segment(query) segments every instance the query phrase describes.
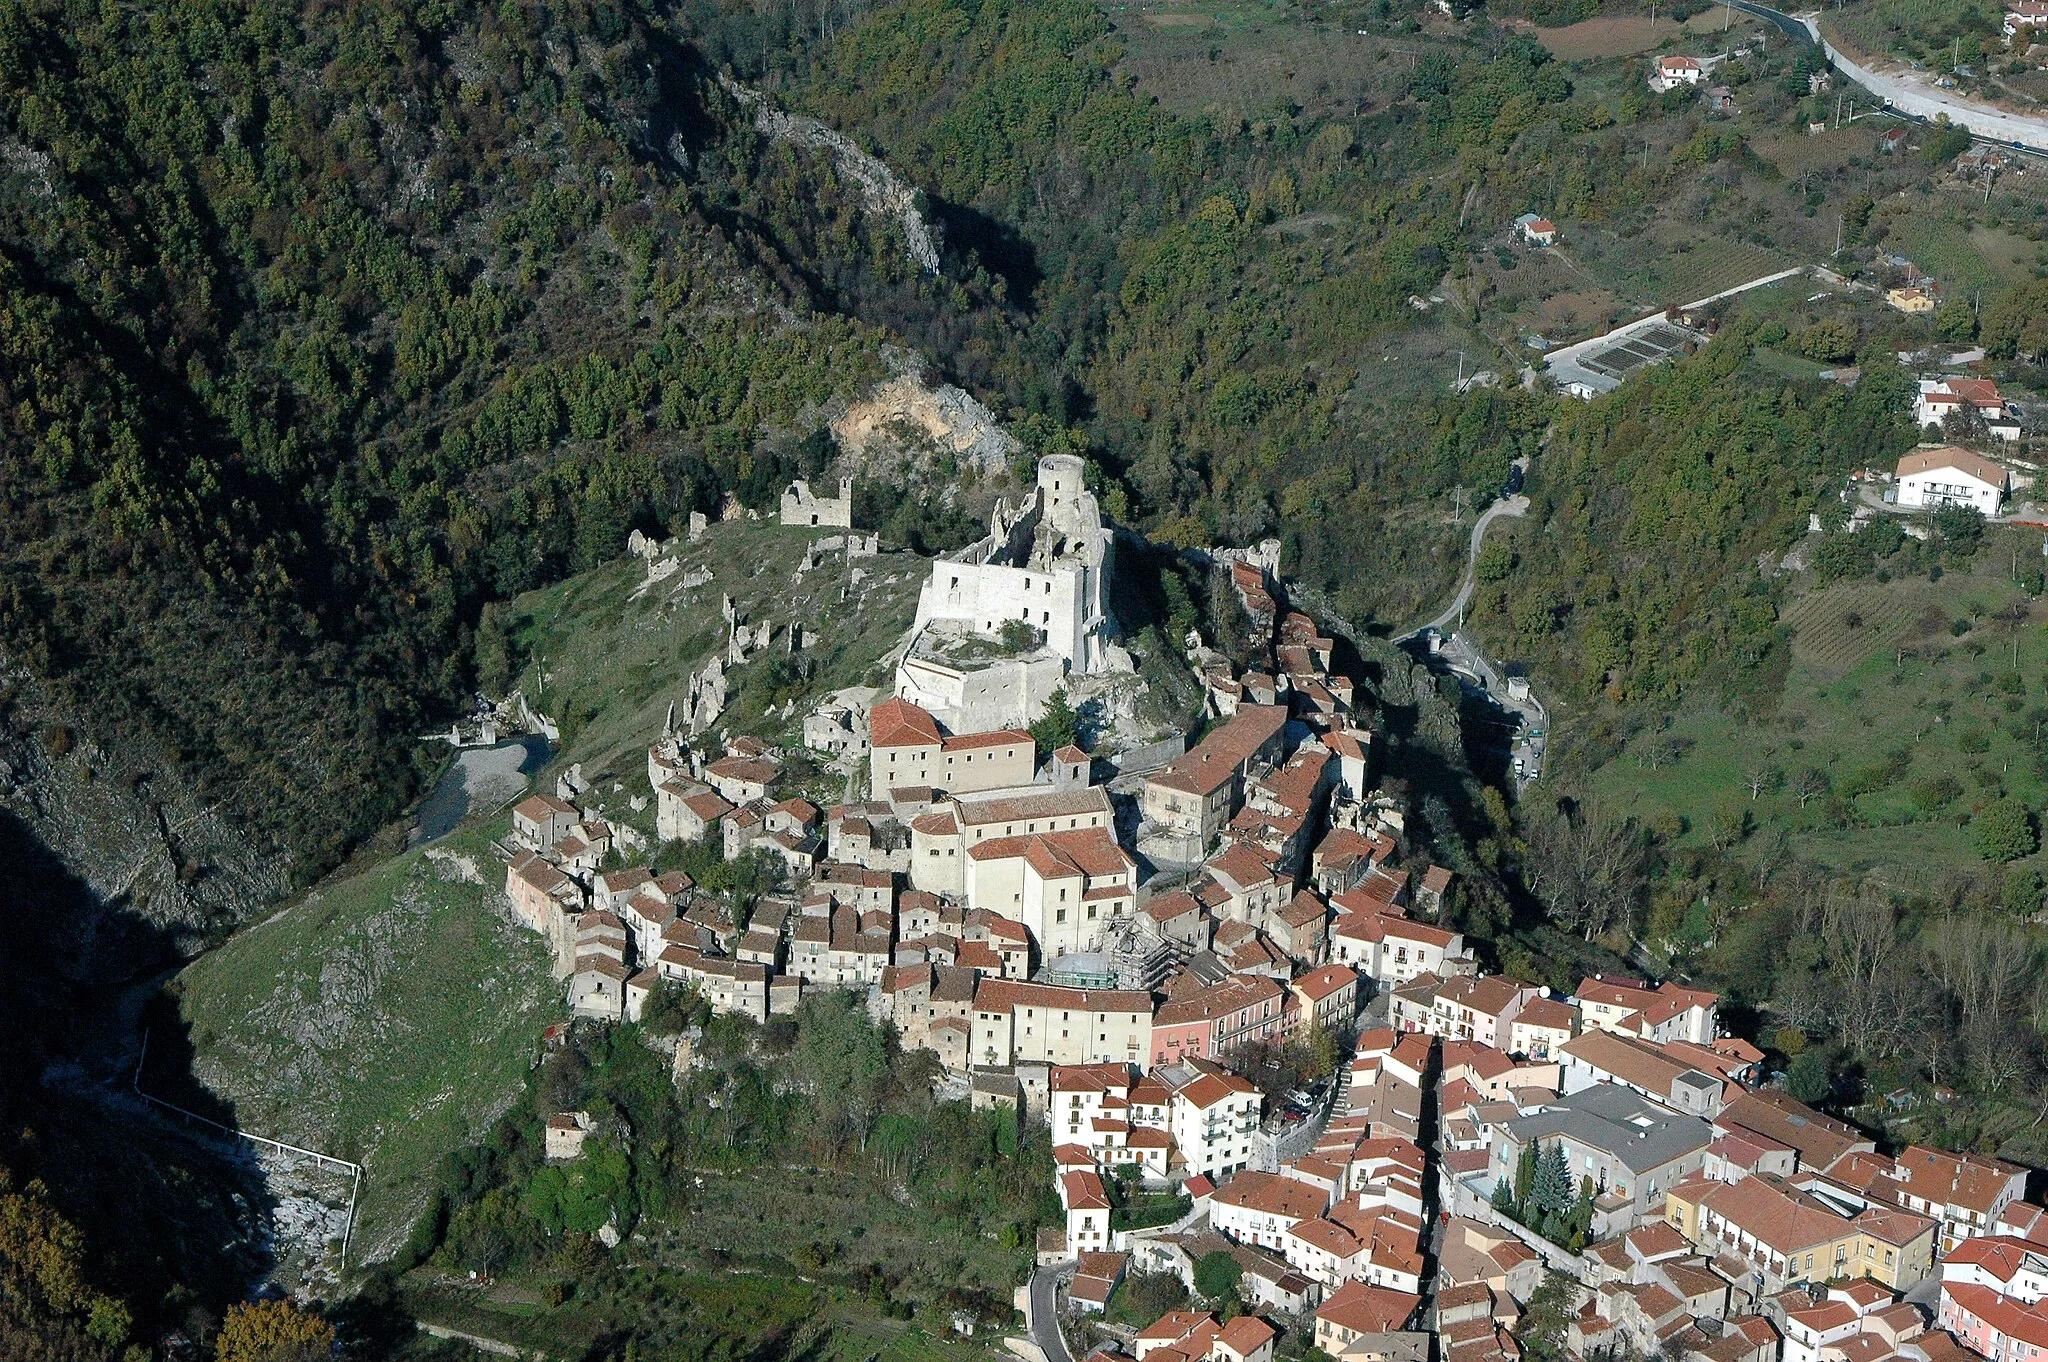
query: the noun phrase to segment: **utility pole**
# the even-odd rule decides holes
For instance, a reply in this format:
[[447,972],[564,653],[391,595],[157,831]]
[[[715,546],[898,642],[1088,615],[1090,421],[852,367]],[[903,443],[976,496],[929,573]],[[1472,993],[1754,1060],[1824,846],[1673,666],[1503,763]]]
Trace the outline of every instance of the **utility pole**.
[[1833,255],[1839,255],[1843,244],[1844,222],[1844,215],[1838,213],[1838,227],[1837,240]]

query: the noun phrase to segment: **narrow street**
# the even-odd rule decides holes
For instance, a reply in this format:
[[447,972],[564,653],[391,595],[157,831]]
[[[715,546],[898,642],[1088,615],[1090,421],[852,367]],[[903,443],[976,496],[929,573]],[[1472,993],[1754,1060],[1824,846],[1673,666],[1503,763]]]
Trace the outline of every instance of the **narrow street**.
[[1054,1265],[1036,1267],[1030,1281],[1028,1294],[1027,1327],[1032,1341],[1039,1347],[1047,1362],[1073,1362],[1060,1327],[1058,1298],[1060,1285],[1074,1271],[1076,1263],[1069,1261]]

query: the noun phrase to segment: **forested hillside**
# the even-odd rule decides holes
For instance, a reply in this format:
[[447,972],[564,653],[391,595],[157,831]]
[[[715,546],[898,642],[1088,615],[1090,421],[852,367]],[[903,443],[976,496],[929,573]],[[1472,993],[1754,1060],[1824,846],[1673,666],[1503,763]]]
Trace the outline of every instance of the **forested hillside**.
[[[590,7],[359,6],[341,10],[198,2],[150,12],[55,4],[11,7],[0,19],[0,94],[10,172],[0,204],[6,326],[0,330],[0,381],[7,391],[0,641],[8,661],[51,681],[104,738],[145,743],[314,871],[395,810],[413,775],[395,739],[460,700],[476,606],[617,554],[629,527],[712,507],[728,488],[762,501],[779,479],[756,442],[876,375],[873,332],[812,310],[803,279],[751,225],[753,157],[773,163],[690,50],[635,11]],[[858,234],[828,174],[775,228]],[[679,184],[697,156],[719,158],[717,206]]]

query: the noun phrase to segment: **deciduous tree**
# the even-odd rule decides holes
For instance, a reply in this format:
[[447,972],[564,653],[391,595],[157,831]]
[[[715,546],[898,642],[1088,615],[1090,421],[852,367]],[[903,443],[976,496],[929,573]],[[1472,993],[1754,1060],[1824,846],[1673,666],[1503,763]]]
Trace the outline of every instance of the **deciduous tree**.
[[229,1310],[216,1340],[216,1362],[326,1362],[333,1350],[334,1328],[317,1315],[301,1310],[287,1300],[277,1299],[235,1304]]

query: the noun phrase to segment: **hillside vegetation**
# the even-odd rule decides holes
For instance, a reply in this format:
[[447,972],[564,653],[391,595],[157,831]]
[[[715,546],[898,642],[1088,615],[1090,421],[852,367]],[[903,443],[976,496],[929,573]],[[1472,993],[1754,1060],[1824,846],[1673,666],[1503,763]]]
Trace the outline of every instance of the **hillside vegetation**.
[[487,849],[495,829],[477,826],[324,886],[195,963],[176,982],[180,1016],[186,1026],[194,1077],[228,1106],[238,1127],[367,1165],[352,1256],[358,1264],[385,1259],[403,1243],[429,1196],[433,1172],[446,1149],[479,1138],[513,1101],[539,1048],[540,1031],[563,1013],[545,942],[515,925],[503,900],[503,865]]
[[[494,611],[494,629],[502,630],[504,674],[561,726],[564,761],[627,776],[644,772],[644,749],[659,734],[671,704],[687,719],[686,679],[715,657],[724,659],[731,631],[722,614],[728,597],[747,627],[773,626],[771,644],[727,672],[729,703],[716,728],[796,741],[812,704],[842,686],[890,684],[883,659],[909,629],[929,560],[902,551],[849,560],[843,552],[824,553],[819,567],[798,571],[819,531],[741,521],[710,525],[701,542],[672,544],[670,576],[651,581],[639,558],[613,563],[523,596]],[[787,647],[792,624],[801,629],[797,651]]]
[[[0,1064],[0,1157],[47,1172],[56,1208],[108,1243],[122,1213],[87,1224],[95,1172],[50,1137],[89,1110],[37,1081],[92,1049],[119,988],[315,882],[401,816],[436,764],[417,739],[503,682],[562,719],[569,755],[621,787],[679,683],[721,644],[725,575],[754,618],[814,615],[836,639],[736,678],[733,721],[786,729],[792,701],[863,677],[915,587],[885,555],[853,616],[762,535],[704,551],[715,582],[670,609],[620,557],[632,529],[668,536],[832,465],[828,422],[916,351],[1014,428],[1025,453],[1083,453],[1107,511],[1161,545],[1285,541],[1285,571],[1363,636],[1424,617],[1450,594],[1471,524],[1517,456],[1531,456],[1531,517],[1489,551],[1470,626],[1555,703],[1561,761],[1524,806],[1468,777],[1452,697],[1361,638],[1418,837],[1463,875],[1453,914],[1498,959],[1546,979],[1624,960],[1721,983],[1818,1101],[1961,1083],[1966,1101],[1917,1109],[1903,1131],[2036,1153],[2022,1101],[2048,1097],[2034,896],[1994,858],[1908,882],[1891,853],[1953,856],[1963,814],[2025,841],[2042,785],[2018,729],[2038,682],[2022,652],[2019,717],[1970,678],[1972,626],[1905,680],[1924,740],[1977,723],[1984,750],[1931,751],[1863,790],[1846,739],[1820,769],[1852,817],[1809,829],[1832,805],[1787,797],[1850,689],[1889,690],[1878,654],[1837,657],[1824,587],[1890,621],[1877,553],[1779,571],[1850,469],[1885,465],[1911,438],[1896,350],[1978,338],[2003,382],[2039,382],[2048,304],[2038,253],[2048,208],[2014,176],[1985,191],[1947,176],[1951,136],[1884,159],[1807,90],[1811,58],[1780,46],[1728,73],[1741,112],[1710,115],[1690,92],[1651,97],[1634,60],[1544,42],[1502,21],[1635,20],[1644,5],[1512,0],[1453,21],[1415,0],[1216,13],[1227,40],[1157,43],[1081,0],[831,2],[180,0],[144,7],[37,0],[0,9],[0,742],[9,768],[0,847],[29,872],[0,883],[31,947],[0,963],[0,992],[23,1040]],[[314,1130],[389,1168],[376,1236],[398,1233],[434,1142],[474,1136],[517,1091],[527,1007],[453,1014],[483,977],[517,1000],[547,992],[491,940],[489,888],[441,880],[414,854],[353,872],[187,975],[192,1041],[237,1110]],[[1514,381],[1535,348],[1785,258],[1885,275],[1900,245],[1951,277],[1950,303],[1928,319],[1802,288],[1733,308],[1705,353],[1583,407]],[[1721,777],[1661,784],[1636,809],[1597,808],[1669,713],[1676,736],[1733,722],[1788,782],[1720,836]],[[227,1183],[201,1179],[214,1199],[171,1252],[109,1260],[139,1319],[172,1328],[193,1293],[218,1305],[244,1266],[213,1250]],[[760,132],[739,85],[838,130],[910,184],[941,248],[933,274],[830,156]],[[941,468],[922,486],[864,486],[869,521],[924,551],[974,533]],[[357,961],[389,931],[412,943],[330,1038],[318,1009],[324,960]],[[350,1027],[411,1048],[410,1009],[473,1040],[474,1057],[434,1052],[401,1076],[357,1066]],[[1202,618],[1187,577],[1154,554],[1126,593],[1174,631]],[[1891,578],[1992,571],[1944,541],[1882,554]],[[169,1205],[183,1162],[149,1163],[150,1137],[118,1199]],[[1540,256],[1512,236],[1525,210],[1562,223],[1561,249]],[[1906,821],[1897,796],[1944,774],[1965,790]],[[394,1123],[411,1102],[434,1112],[417,1139]],[[1777,714],[1807,717],[1814,738],[1760,726]],[[1817,376],[1855,363],[1853,390]]]
[[[356,1260],[384,1261],[402,1245],[429,1203],[444,1152],[480,1140],[518,1096],[543,1026],[566,1015],[543,941],[512,924],[502,896],[504,870],[488,843],[506,831],[503,809],[478,810],[451,836],[337,878],[199,960],[179,976],[176,993],[197,1080],[227,1102],[241,1127],[367,1164]],[[798,730],[809,705],[788,702],[860,682],[909,626],[926,560],[901,552],[853,561],[865,580],[855,586],[844,555],[800,576],[795,571],[818,533],[741,520],[711,526],[700,543],[675,545],[678,569],[651,584],[638,557],[606,565],[513,601],[502,611],[503,638],[528,693],[561,719],[564,740],[553,769],[582,764],[609,819],[654,833],[651,808],[638,812],[611,790],[616,781],[645,798],[644,753],[688,675],[725,650],[724,597],[752,619],[802,622],[808,643],[793,657],[777,642],[728,674],[732,701],[720,726],[770,735]],[[708,568],[712,581],[687,584]]]

